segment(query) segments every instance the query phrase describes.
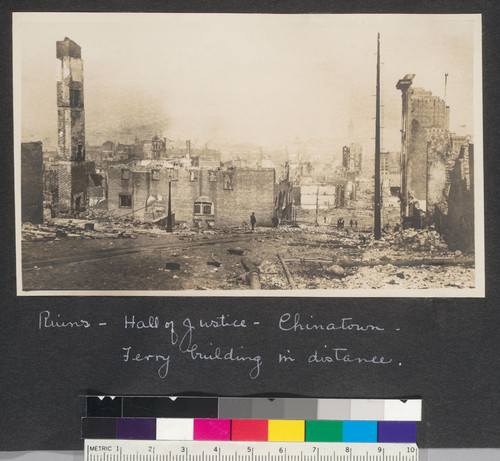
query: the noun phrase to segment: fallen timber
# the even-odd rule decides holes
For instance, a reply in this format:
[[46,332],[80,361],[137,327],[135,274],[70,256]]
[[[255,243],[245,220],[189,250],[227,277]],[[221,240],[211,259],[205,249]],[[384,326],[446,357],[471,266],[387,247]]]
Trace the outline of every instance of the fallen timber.
[[279,254],[277,254],[278,259],[282,265],[283,268],[286,276],[290,285],[292,289],[296,289],[296,285],[294,280],[285,261],[283,260]]
[[288,259],[284,260],[288,263],[304,263],[308,262],[324,264],[335,264],[344,267],[369,267],[383,265],[391,265],[399,267],[433,266],[466,266],[470,267],[475,265],[475,258],[471,257],[466,257],[464,258],[442,258],[402,259],[388,259],[366,260],[346,260],[303,258]]
[[348,244],[336,243],[324,242],[316,243],[312,244],[307,242],[291,242],[286,245],[291,246],[304,246],[310,248],[314,248],[347,249],[357,249],[361,246],[359,245]]

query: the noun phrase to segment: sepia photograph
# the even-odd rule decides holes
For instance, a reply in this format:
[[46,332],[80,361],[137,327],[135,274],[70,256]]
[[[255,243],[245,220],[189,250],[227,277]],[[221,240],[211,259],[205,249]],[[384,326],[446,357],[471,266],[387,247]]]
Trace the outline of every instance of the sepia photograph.
[[481,15],[444,15],[116,13],[13,13],[13,56],[17,294],[25,296],[82,295],[204,296],[484,297],[484,239]]

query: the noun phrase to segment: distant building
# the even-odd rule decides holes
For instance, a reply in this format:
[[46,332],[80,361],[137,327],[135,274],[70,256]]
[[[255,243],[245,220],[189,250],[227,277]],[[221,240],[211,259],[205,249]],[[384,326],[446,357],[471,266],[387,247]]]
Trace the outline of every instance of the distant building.
[[102,166],[104,159],[104,149],[100,146],[93,146],[87,145],[86,148],[86,160],[93,162],[98,166]]
[[205,148],[197,150],[191,154],[191,148],[189,147],[190,156],[192,160],[193,166],[198,166],[202,168],[217,168],[221,166],[221,155],[220,151],[213,149],[209,149],[206,145]]
[[345,179],[339,179],[331,183],[301,185],[300,187],[295,188],[300,191],[300,208],[304,210],[326,210],[336,208],[347,207],[352,196],[353,182]]
[[344,146],[342,150],[342,165],[346,173],[347,172],[353,172],[357,174],[361,173],[362,165],[362,156],[363,152],[362,145],[358,143],[352,143],[348,146]]
[[29,142],[21,144],[21,214],[22,222],[43,223],[43,159],[42,142]]
[[166,139],[154,136],[149,140],[135,143],[134,153],[136,157],[141,159],[160,160],[166,158]]
[[154,136],[151,141],[151,153],[149,158],[156,160],[160,159],[165,158],[166,150],[166,140],[164,139],[159,138],[158,136]]
[[380,152],[380,161],[381,181],[383,193],[385,195],[399,196],[401,191],[401,156],[400,152]]
[[121,161],[134,160],[135,158],[135,145],[133,144],[124,144],[118,143],[115,149],[115,155],[114,157],[116,161]]
[[300,205],[302,209],[313,210],[317,208],[321,210],[326,210],[335,207],[337,199],[337,189],[335,185],[300,185]]

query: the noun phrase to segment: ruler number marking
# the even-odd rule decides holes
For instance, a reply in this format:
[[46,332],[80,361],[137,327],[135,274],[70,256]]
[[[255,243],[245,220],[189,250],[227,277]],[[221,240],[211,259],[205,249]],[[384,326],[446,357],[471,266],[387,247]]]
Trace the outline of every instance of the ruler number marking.
[[382,444],[370,443],[366,444],[358,443],[350,444],[330,442],[318,444],[307,442],[300,444],[284,442],[280,444],[273,442],[253,442],[235,443],[231,441],[179,441],[109,440],[100,442],[87,440],[85,446],[85,461],[418,461],[418,449],[415,444]]

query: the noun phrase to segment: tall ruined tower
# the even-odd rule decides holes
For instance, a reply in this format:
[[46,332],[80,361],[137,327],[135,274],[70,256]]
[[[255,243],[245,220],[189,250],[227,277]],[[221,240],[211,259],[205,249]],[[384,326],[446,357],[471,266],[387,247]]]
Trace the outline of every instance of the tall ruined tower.
[[411,216],[410,201],[417,201],[424,204],[427,211],[430,205],[434,205],[441,199],[446,180],[446,162],[449,140],[449,123],[450,109],[441,98],[424,89],[412,87],[414,74],[408,74],[397,82],[396,88],[402,92],[402,117],[401,140],[402,144],[401,157],[402,182],[401,186],[403,217]]
[[76,161],[85,161],[85,123],[84,104],[83,81],[83,62],[81,58],[81,47],[67,37],[62,41],[57,41],[57,59],[60,60],[60,72],[58,76],[57,87],[58,125],[58,154],[61,159]]
[[85,161],[85,127],[83,62],[81,58],[81,47],[66,36],[63,41],[56,42],[56,52],[57,58],[60,62],[60,72],[58,73],[57,90],[58,124],[58,147],[59,167],[58,172],[59,194],[59,205],[72,210],[80,210],[85,207],[87,196],[87,175]]

